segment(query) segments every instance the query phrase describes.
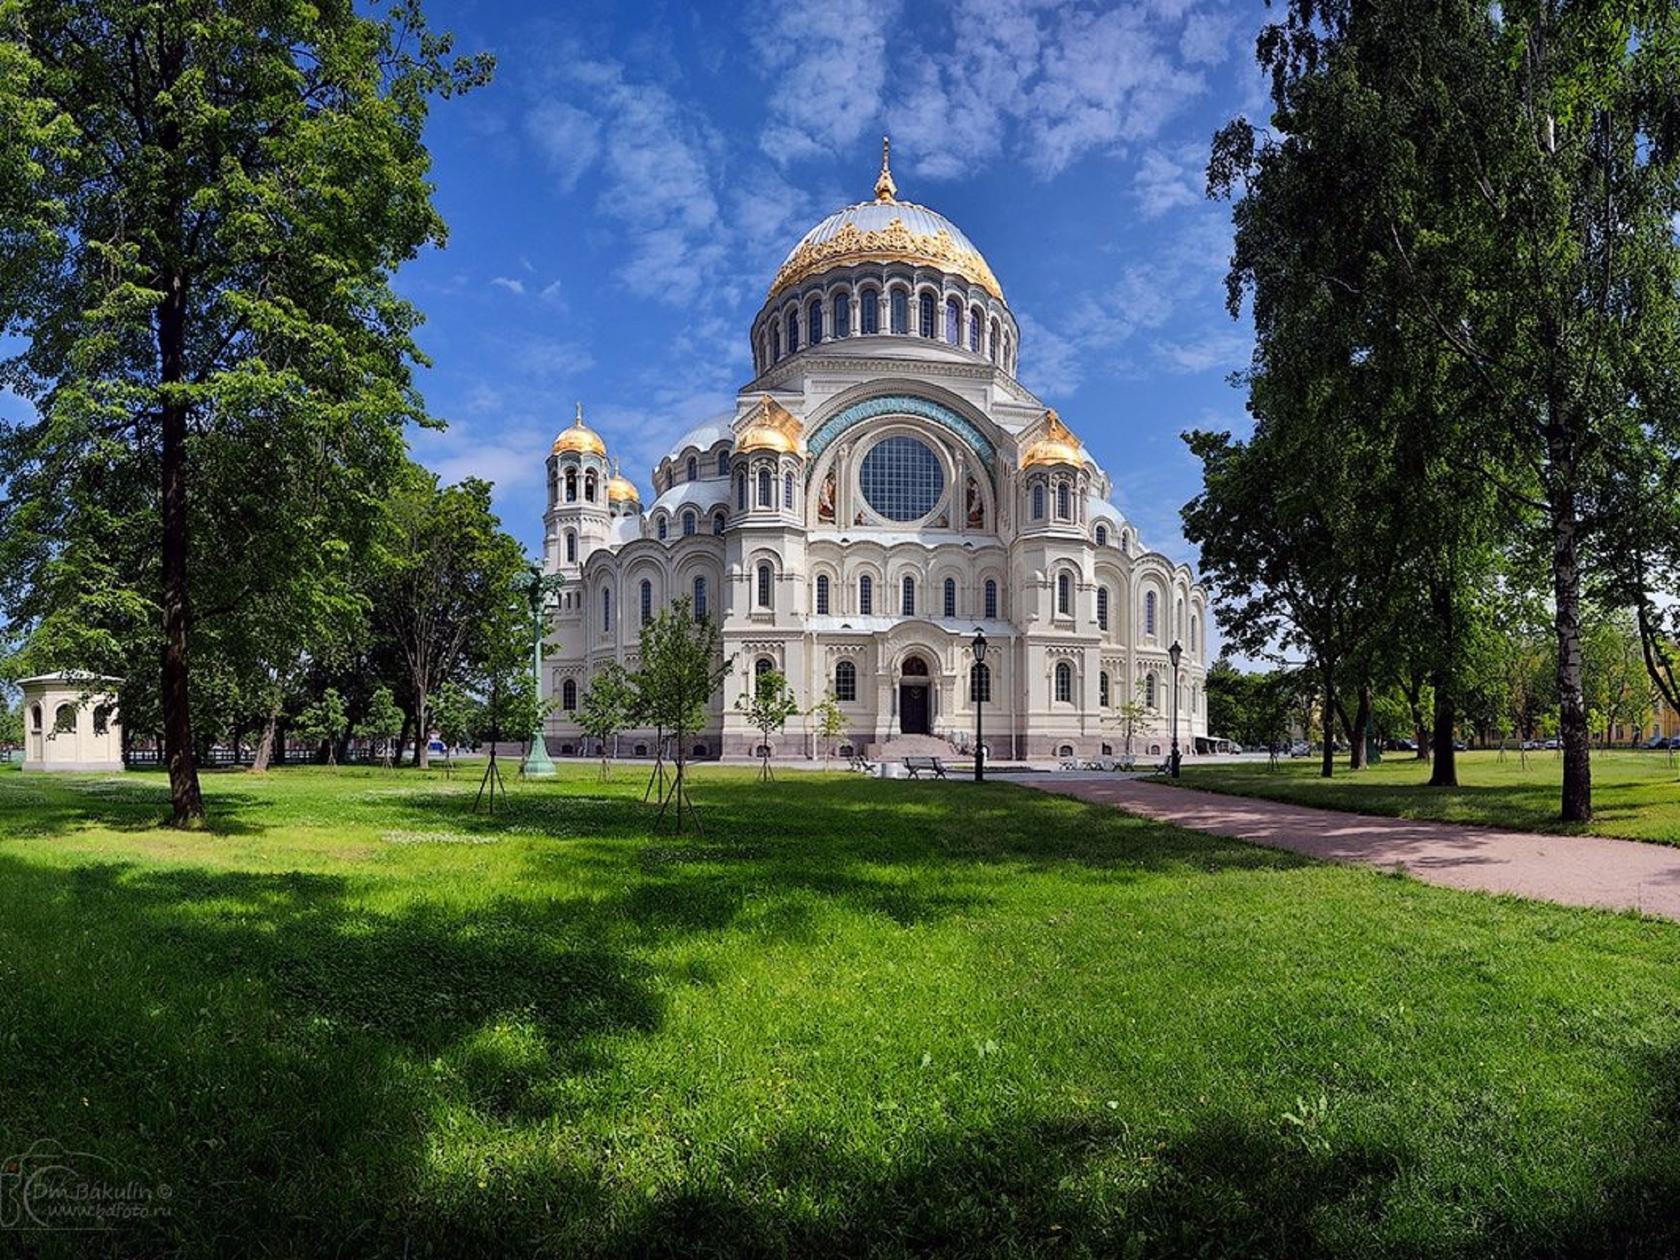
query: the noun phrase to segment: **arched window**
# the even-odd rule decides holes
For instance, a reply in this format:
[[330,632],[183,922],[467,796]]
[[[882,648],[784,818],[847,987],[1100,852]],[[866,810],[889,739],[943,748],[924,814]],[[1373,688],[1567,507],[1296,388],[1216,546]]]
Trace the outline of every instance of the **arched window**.
[[738,510],[745,510],[747,506],[747,478],[745,472],[737,473],[736,482],[736,497]]
[[54,735],[65,734],[73,734],[76,729],[76,705],[66,703],[60,705],[56,708],[53,729]]
[[31,730],[37,733],[41,733],[43,729],[43,712],[41,704],[36,704],[31,707]]
[[565,497],[568,502],[575,502],[577,498],[577,470],[568,468],[565,475]]
[[1175,630],[1178,636],[1184,636],[1186,632],[1184,602],[1181,597],[1175,604]]
[[1068,573],[1064,572],[1057,575],[1056,598],[1056,610],[1059,615],[1070,616],[1072,612],[1072,579]]
[[913,577],[907,575],[902,578],[901,587],[901,616],[913,616],[915,612],[915,586]]
[[692,585],[692,602],[695,621],[704,621],[708,615],[707,600],[707,581],[703,575],[694,577]]
[[935,318],[936,314],[935,301],[932,294],[924,292],[920,296],[918,304],[918,331],[921,336],[931,339],[936,336]]
[[814,346],[822,341],[822,305],[820,299],[813,298],[807,309],[807,344]]
[[597,478],[595,472],[591,471],[586,474],[584,481],[584,492],[586,502],[596,502]]
[[1106,631],[1109,626],[1109,596],[1107,587],[1099,586],[1096,592],[1096,601],[1097,623],[1100,629]]
[[832,301],[831,335],[836,338],[844,338],[850,335],[850,300],[848,292],[842,291],[835,294]]
[[685,537],[694,535],[697,531],[697,517],[694,511],[690,510],[684,512],[682,520],[682,532]]
[[652,586],[650,580],[644,579],[639,584],[639,603],[641,624],[646,625],[652,620]]
[[714,535],[722,535],[726,527],[726,518],[724,513],[720,511],[715,513],[712,519],[712,531]]
[[1099,706],[1105,708],[1110,706],[1110,679],[1107,671],[1099,672]]
[[836,700],[847,702],[855,701],[857,696],[857,676],[855,664],[849,660],[842,659],[835,665],[834,689]]
[[969,697],[971,703],[991,702],[990,674],[989,666],[983,663],[977,663],[971,667]]
[[950,345],[961,345],[961,305],[955,297],[947,298],[945,306],[945,339]]
[[978,353],[980,349],[981,330],[983,325],[983,314],[980,308],[976,306],[970,309],[968,329],[968,349],[974,353]]
[[609,588],[602,588],[601,627],[603,633],[610,633],[612,626],[611,593]]
[[1057,509],[1057,515],[1060,520],[1071,520],[1071,503],[1069,485],[1066,481],[1058,483],[1056,489]]
[[1032,519],[1037,520],[1043,520],[1045,513],[1045,486],[1041,483],[1035,483],[1032,488]]
[[799,339],[798,316],[797,310],[789,309],[786,318],[786,341],[788,353],[792,354],[798,351],[800,344]]
[[771,470],[767,467],[759,469],[758,476],[757,506],[763,508],[773,507],[773,483]]
[[754,672],[755,678],[765,675],[774,671],[774,663],[772,659],[767,657],[760,657],[756,659],[754,666]]
[[908,292],[902,288],[894,288],[890,296],[891,320],[891,331],[896,334],[904,334],[908,332]]
[[859,577],[859,614],[864,615],[872,615],[872,595],[873,583],[870,575],[866,574]]
[[1106,526],[1102,524],[1097,524],[1095,531],[1095,541],[1098,546],[1106,546],[1108,542],[1108,531]]
[[757,569],[757,586],[756,590],[758,607],[767,609],[772,607],[773,584],[773,572],[769,563],[761,563]]
[[994,318],[990,323],[989,338],[989,347],[990,357],[995,365],[1000,361],[1000,337],[998,321]]
[[698,479],[698,460],[694,457],[689,457],[686,464],[687,480],[693,481]]
[[877,291],[873,289],[863,289],[860,298],[860,320],[862,334],[871,335],[879,332],[879,299]]
[[795,507],[795,476],[790,470],[783,474],[783,509],[791,511]]
[[1151,636],[1156,635],[1156,596],[1153,590],[1145,593],[1144,608],[1144,634]]
[[828,575],[820,574],[816,577],[815,590],[815,612],[819,615],[827,615],[829,611],[829,605],[830,585]]
[[1155,709],[1157,700],[1156,691],[1156,678],[1154,673],[1150,672],[1145,676],[1144,699],[1145,704],[1148,708]]
[[1072,668],[1066,661],[1057,663],[1054,674],[1055,701],[1069,704],[1072,700]]
[[99,705],[94,708],[92,717],[93,733],[97,736],[103,736],[109,734],[109,722],[112,709],[107,705]]
[[718,451],[716,458],[716,471],[718,476],[722,477],[727,475],[729,471],[730,459],[728,450]]
[[569,713],[577,709],[577,686],[575,680],[567,678],[562,684],[562,708]]
[[566,562],[575,563],[577,559],[577,537],[575,531],[567,531],[565,538],[565,544]]
[[668,519],[664,514],[660,514],[656,519],[656,535],[659,540],[665,540],[668,535]]
[[778,361],[782,357],[781,338],[779,325],[772,328],[771,337],[771,356],[773,362]]
[[1189,634],[1189,651],[1193,657],[1197,654],[1200,629],[1199,614],[1192,614],[1190,619]]
[[943,587],[943,615],[947,618],[954,618],[957,614],[957,590],[955,580],[949,577],[944,580]]
[[998,615],[998,587],[996,581],[988,578],[984,587],[984,616],[988,619],[996,619]]

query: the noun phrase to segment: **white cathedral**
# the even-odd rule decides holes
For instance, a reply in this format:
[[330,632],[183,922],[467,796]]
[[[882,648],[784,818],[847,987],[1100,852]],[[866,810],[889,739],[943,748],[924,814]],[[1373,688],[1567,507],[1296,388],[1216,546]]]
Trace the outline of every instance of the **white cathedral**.
[[[783,673],[806,710],[830,693],[846,718],[838,751],[876,754],[972,747],[977,704],[984,704],[984,741],[991,760],[1119,755],[1130,731],[1136,754],[1165,753],[1175,708],[1184,751],[1206,736],[1207,598],[1188,568],[1146,548],[1111,499],[1112,482],[1065,423],[1016,380],[1018,329],[996,277],[966,235],[934,210],[899,199],[884,153],[873,199],[831,213],[798,241],[777,272],[750,331],[756,377],[740,391],[734,410],[696,425],[652,471],[652,505],[609,463],[604,441],[579,418],[556,437],[546,466],[545,569],[565,577],[544,660],[543,688],[559,701],[546,725],[550,752],[565,755],[590,751],[575,718],[592,673],[612,660],[635,667],[640,627],[669,601],[687,595],[697,616],[716,618],[732,669],[689,753],[701,757],[752,755],[761,739],[734,706],[763,670]],[[774,752],[782,758],[822,755],[810,719],[792,719]],[[623,735],[620,752],[651,752],[651,730]],[[990,647],[978,666],[970,643],[981,629]],[[1177,706],[1169,647],[1181,645]]]

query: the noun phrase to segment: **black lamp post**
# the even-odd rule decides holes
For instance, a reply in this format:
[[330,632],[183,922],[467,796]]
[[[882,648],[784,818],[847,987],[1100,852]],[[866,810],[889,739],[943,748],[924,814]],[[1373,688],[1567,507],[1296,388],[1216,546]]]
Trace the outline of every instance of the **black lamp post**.
[[974,772],[974,782],[984,782],[983,704],[988,687],[982,685],[985,680],[983,673],[984,663],[988,648],[988,643],[982,630],[976,628],[972,644],[975,665],[971,677],[971,688],[976,708],[976,742]]
[[1171,707],[1172,719],[1171,748],[1170,752],[1171,774],[1174,779],[1179,778],[1181,757],[1178,736],[1179,674],[1182,646],[1176,639],[1167,650],[1173,669],[1173,690]]

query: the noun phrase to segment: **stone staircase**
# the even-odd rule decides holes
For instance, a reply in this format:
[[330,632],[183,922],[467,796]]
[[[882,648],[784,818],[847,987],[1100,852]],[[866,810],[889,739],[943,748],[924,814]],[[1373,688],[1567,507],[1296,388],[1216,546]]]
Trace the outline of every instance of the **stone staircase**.
[[926,735],[907,735],[899,734],[872,746],[869,753],[872,759],[881,762],[891,762],[914,756],[935,756],[948,759],[958,755],[947,738]]

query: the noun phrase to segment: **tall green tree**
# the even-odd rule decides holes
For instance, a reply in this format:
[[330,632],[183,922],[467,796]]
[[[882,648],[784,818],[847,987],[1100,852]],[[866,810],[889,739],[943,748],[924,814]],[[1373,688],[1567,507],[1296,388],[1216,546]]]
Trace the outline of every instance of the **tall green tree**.
[[[489,483],[470,478],[455,486],[442,486],[434,474],[411,464],[392,494],[381,539],[381,557],[372,575],[368,595],[374,621],[395,647],[413,716],[416,735],[414,765],[428,766],[429,700],[444,683],[493,668],[500,673],[498,725],[502,735],[528,735],[532,727],[508,725],[516,716],[508,709],[519,693],[521,675],[529,681],[529,616],[514,586],[525,573],[525,559],[516,541],[504,532],[491,508]],[[481,679],[479,690],[488,697],[492,688]]]
[[153,651],[175,822],[194,826],[205,814],[193,759],[191,687],[195,615],[232,599],[249,565],[281,567],[306,555],[226,552],[212,527],[235,513],[241,474],[255,472],[256,492],[283,510],[283,485],[263,482],[267,452],[319,445],[356,493],[377,497],[400,452],[403,425],[429,419],[411,380],[418,313],[389,286],[396,267],[445,235],[432,201],[422,134],[429,100],[485,81],[489,59],[452,57],[449,37],[428,31],[416,0],[400,0],[382,17],[362,16],[349,1],[222,0],[0,0],[0,332],[22,337],[25,349],[0,365],[0,379],[35,404],[38,416],[1,434],[10,496],[0,528],[12,615],[29,627],[86,625],[106,631],[125,664]]
[[[1651,435],[1649,402],[1664,394],[1680,326],[1680,249],[1672,225],[1680,206],[1680,17],[1670,0],[1516,0],[1495,6],[1452,0],[1421,5],[1397,0],[1294,0],[1259,42],[1286,138],[1273,146],[1358,170],[1373,232],[1366,236],[1399,330],[1437,346],[1454,364],[1455,405],[1484,438],[1473,463],[1512,505],[1531,514],[1548,559],[1556,698],[1564,761],[1559,813],[1568,821],[1591,817],[1591,780],[1582,656],[1582,605],[1619,477],[1616,455]],[[1676,447],[1665,441],[1654,454],[1672,461]]]

